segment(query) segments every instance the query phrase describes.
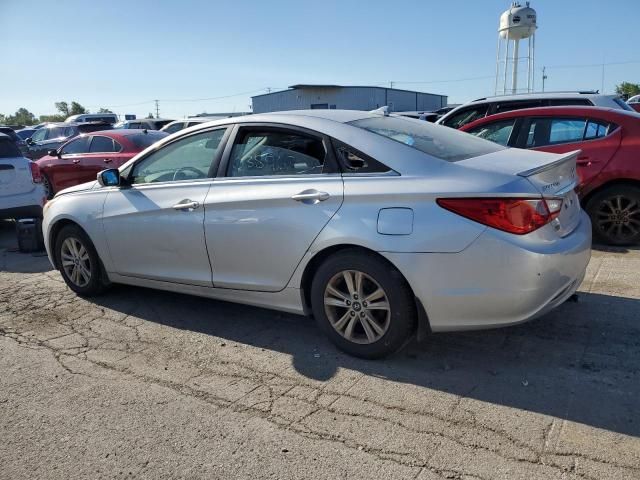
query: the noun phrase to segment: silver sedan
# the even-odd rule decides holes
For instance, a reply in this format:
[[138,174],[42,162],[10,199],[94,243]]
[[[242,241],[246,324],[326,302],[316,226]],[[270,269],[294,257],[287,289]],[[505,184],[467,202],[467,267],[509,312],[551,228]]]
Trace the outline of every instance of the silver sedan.
[[452,129],[384,113],[329,110],[254,115],[211,122],[183,130],[146,149],[122,167],[101,172],[97,181],[62,191],[45,206],[44,229],[48,256],[72,290],[85,297],[100,293],[112,282],[169,290],[303,314],[312,314],[336,346],[354,355],[375,359],[397,350],[414,334],[495,327],[515,324],[535,318],[564,302],[580,285],[590,258],[591,226],[575,195],[577,152],[561,155],[508,149]]

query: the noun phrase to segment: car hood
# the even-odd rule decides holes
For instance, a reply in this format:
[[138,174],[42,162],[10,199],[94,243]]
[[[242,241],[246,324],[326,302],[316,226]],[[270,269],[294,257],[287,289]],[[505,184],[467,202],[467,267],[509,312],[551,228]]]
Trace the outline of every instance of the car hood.
[[55,196],[56,197],[63,195],[84,191],[93,190],[101,187],[100,186],[96,179],[95,181],[92,181],[77,185],[64,189],[58,192]]

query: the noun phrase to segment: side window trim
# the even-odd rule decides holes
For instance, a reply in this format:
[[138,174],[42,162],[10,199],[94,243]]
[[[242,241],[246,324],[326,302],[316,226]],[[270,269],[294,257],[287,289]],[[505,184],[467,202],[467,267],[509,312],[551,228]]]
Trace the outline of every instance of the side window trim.
[[[228,175],[230,167],[230,160],[232,151],[236,141],[247,130],[260,130],[285,131],[294,132],[309,136],[315,137],[322,140],[326,153],[325,163],[327,171],[317,175],[324,176],[341,172],[334,154],[330,138],[326,135],[319,132],[296,126],[274,123],[251,122],[245,123],[234,124],[233,132],[229,136],[220,162],[215,177],[222,178],[237,179],[241,177],[235,177]],[[276,175],[252,177],[242,177],[244,178],[283,178],[306,177],[308,176]]]
[[[131,185],[131,175],[137,165],[163,148],[165,148],[177,142],[192,136],[214,131],[226,129],[223,135],[216,153],[213,159],[208,174],[206,178],[199,181],[210,181],[215,178],[217,169],[224,151],[226,148],[233,125],[217,125],[214,127],[203,130],[199,130],[195,132],[191,132],[187,135],[183,135],[157,147],[150,151],[134,163],[128,166],[125,172],[122,172],[122,175],[125,179],[127,183]],[[195,180],[181,180],[183,181],[168,182],[146,183],[135,184],[136,186],[157,185],[167,184],[168,183],[173,184],[181,182],[192,182]]]

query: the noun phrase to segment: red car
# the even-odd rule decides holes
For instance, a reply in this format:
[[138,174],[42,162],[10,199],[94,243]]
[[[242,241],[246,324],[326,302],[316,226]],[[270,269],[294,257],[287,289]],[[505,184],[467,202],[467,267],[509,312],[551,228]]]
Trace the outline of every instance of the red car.
[[577,162],[577,169],[580,180],[578,191],[583,206],[592,219],[594,238],[598,241],[616,245],[640,244],[640,114],[628,111],[594,107],[555,107],[533,108],[507,112],[486,117],[463,126],[461,130],[506,146],[555,153],[564,153],[581,149]]
[[48,155],[36,161],[42,173],[47,198],[52,198],[54,194],[63,189],[96,179],[97,172],[109,168],[117,168],[141,151],[169,134],[161,132],[135,129],[129,130],[116,130],[100,131],[81,135],[62,145],[59,149],[50,151]]

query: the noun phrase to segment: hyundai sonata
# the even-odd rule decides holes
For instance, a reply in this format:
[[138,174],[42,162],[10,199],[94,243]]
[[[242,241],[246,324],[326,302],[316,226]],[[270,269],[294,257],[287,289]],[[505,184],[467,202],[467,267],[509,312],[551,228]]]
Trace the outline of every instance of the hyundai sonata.
[[264,114],[220,120],[185,129],[144,150],[120,168],[101,171],[96,181],[59,192],[45,207],[44,226],[48,256],[73,292],[88,296],[100,293],[112,282],[169,290],[314,316],[332,341],[340,348],[358,357],[377,358],[399,349],[414,334],[495,327],[525,322],[561,304],[578,289],[590,258],[591,226],[575,194],[577,152],[559,155],[506,148],[462,132],[421,121],[375,112],[318,110]]

